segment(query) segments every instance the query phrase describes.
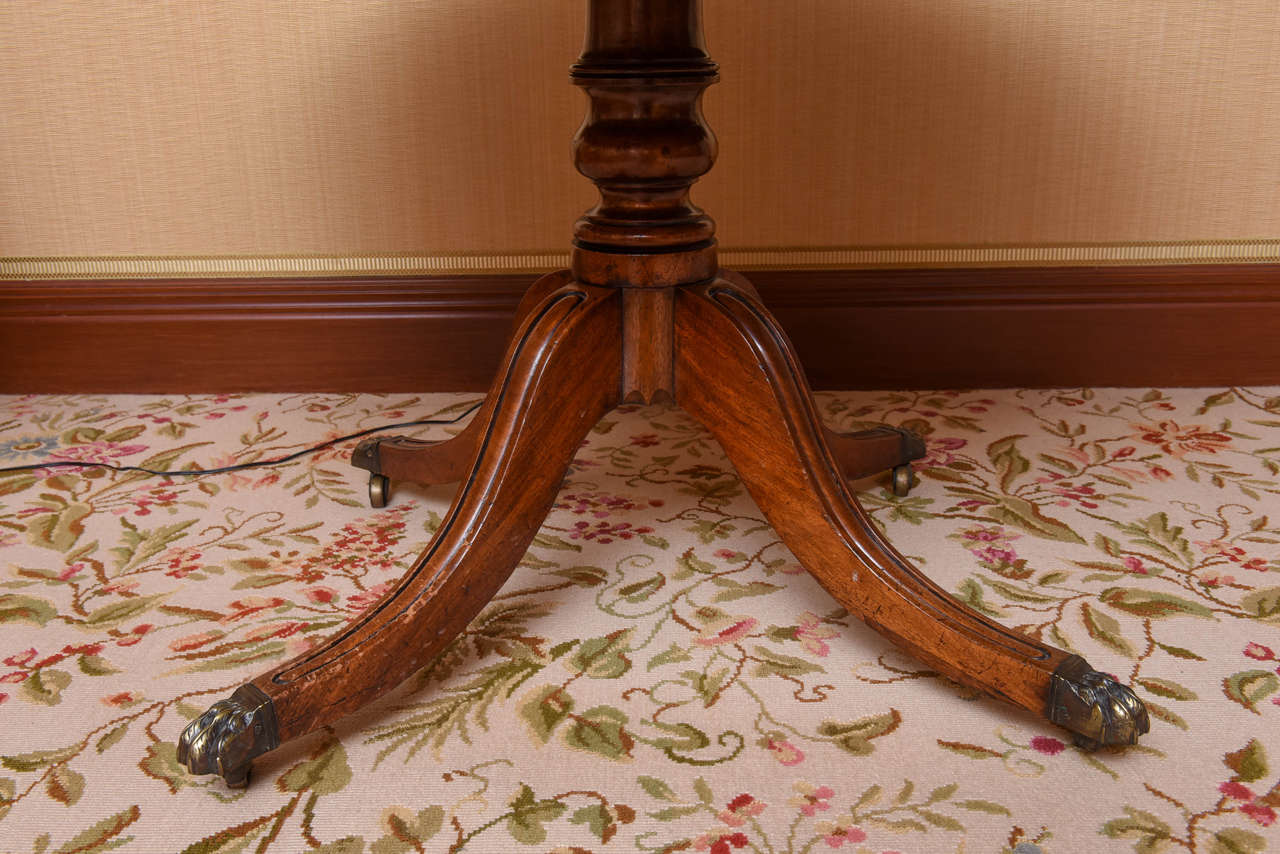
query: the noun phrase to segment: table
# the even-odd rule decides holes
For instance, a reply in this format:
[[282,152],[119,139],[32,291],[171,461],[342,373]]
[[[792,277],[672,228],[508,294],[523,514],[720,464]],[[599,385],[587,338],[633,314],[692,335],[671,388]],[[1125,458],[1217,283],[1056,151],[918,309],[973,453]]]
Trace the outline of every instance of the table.
[[499,590],[537,533],[577,448],[600,418],[619,403],[669,401],[688,411],[718,439],[747,488],[788,548],[840,604],[931,667],[962,683],[1042,715],[1073,732],[1083,746],[1135,743],[1150,721],[1139,697],[1080,658],[1007,628],[957,602],[903,557],[872,524],[845,482],[890,468],[899,494],[910,488],[910,461],[925,454],[919,437],[889,428],[840,435],[822,425],[801,367],[784,333],[744,277],[717,267],[714,220],[690,202],[690,186],[714,164],[717,143],[700,110],[702,92],[719,78],[702,36],[699,0],[589,0],[587,44],[570,77],[589,95],[589,115],[573,141],[576,168],[599,187],[600,202],[575,223],[571,269],[548,274],[533,284],[521,302],[503,365],[478,414],[458,436],[440,443],[385,437],[364,442],[352,462],[370,472],[371,500],[384,504],[394,480],[462,484],[433,541],[394,589],[326,643],[247,682],[191,723],[179,738],[178,758],[193,773],[218,773],[229,786],[246,786],[253,758],[348,714],[406,679],[443,649]]

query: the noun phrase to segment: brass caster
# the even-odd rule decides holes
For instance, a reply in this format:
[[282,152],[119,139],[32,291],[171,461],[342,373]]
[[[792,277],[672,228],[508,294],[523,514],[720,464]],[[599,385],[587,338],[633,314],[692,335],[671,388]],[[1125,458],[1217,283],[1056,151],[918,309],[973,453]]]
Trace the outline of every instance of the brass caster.
[[390,478],[380,474],[370,474],[368,487],[370,504],[375,508],[382,508],[386,506],[389,500],[391,492]]
[[898,497],[906,497],[909,493],[915,481],[912,471],[911,465],[908,463],[894,467],[891,472],[892,490],[894,495]]

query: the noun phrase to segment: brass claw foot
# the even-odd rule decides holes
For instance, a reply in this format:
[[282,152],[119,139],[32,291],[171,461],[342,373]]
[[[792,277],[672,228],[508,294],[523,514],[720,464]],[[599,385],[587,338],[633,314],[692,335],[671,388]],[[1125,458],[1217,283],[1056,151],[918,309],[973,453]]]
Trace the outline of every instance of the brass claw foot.
[[1108,745],[1136,745],[1139,736],[1148,732],[1150,723],[1146,707],[1133,691],[1105,674],[1092,669],[1084,659],[1078,656],[1071,656],[1062,663],[1053,674],[1048,715],[1051,721],[1073,732],[1077,746],[1089,750]]
[[177,746],[177,760],[193,774],[219,774],[230,788],[246,787],[253,758],[276,747],[279,742],[277,725],[273,706],[269,697],[252,684],[244,684],[228,698],[217,702],[184,729]]

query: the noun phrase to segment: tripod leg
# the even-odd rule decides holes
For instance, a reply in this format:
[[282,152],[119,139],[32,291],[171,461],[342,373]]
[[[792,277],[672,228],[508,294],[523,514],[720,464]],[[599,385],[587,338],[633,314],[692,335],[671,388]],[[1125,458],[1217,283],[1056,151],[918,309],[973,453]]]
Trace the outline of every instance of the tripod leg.
[[676,402],[701,421],[719,440],[758,505],[799,560],[843,606],[921,660],[954,679],[1042,715],[1076,733],[1083,745],[1132,743],[1149,728],[1146,709],[1131,690],[1090,669],[1082,659],[1012,631],[958,603],[901,556],[877,530],[847,489],[798,364],[782,331],[752,293],[723,278],[710,284],[680,291],[676,309]]
[[565,470],[590,428],[617,403],[621,372],[620,299],[618,292],[568,284],[545,297],[526,317],[508,349],[506,370],[498,377],[481,414],[476,454],[460,491],[432,542],[397,586],[358,619],[318,648],[250,681],[188,726],[179,740],[178,757],[193,773],[219,773],[231,785],[245,785],[253,757],[354,711],[396,685],[439,653],[496,593],[524,553],[553,502]]
[[[378,436],[361,441],[352,454],[352,465],[370,471],[369,487],[371,504],[376,507],[386,506],[393,482],[406,481],[429,485],[457,482],[464,477],[473,459],[489,414],[489,400],[472,419],[456,436],[442,440],[426,440],[397,436]],[[572,282],[572,276],[566,271],[558,271],[540,277],[524,294],[516,310],[514,336],[524,321],[548,295]]]

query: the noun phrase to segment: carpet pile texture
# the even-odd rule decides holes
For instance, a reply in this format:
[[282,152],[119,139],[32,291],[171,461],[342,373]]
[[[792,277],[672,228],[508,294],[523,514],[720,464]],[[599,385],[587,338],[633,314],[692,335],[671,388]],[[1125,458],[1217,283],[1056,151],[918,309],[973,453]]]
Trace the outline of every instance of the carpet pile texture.
[[[191,777],[176,763],[175,742],[185,723],[249,678],[317,644],[372,604],[408,569],[447,511],[454,487],[398,485],[386,509],[369,507],[364,473],[349,466],[350,440],[280,466],[193,477],[160,477],[83,467],[0,472],[0,852],[365,852],[456,851],[927,852],[1189,851],[1237,854],[1280,850],[1280,388],[828,393],[817,396],[825,420],[839,430],[887,422],[923,432],[929,452],[912,495],[896,499],[881,476],[854,485],[877,525],[948,592],[1005,624],[1081,654],[1137,691],[1152,711],[1152,728],[1136,748],[1081,752],[1059,728],[936,676],[839,608],[781,544],[711,437],[679,409],[628,406],[611,413],[585,442],[538,537],[501,592],[440,658],[362,712],[257,759],[248,789],[229,791],[217,777]],[[458,415],[477,395],[258,394],[142,396],[13,396],[0,398],[0,466],[68,461],[201,469],[269,459],[385,422]],[[445,438],[457,424],[396,431]]]

